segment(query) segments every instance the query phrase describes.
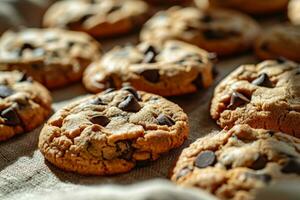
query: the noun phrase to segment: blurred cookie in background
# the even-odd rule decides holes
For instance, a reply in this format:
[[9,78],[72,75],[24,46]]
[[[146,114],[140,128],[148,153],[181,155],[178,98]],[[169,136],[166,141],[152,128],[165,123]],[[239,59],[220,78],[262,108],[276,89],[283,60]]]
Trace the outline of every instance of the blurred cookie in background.
[[146,21],[150,14],[150,8],[147,3],[140,0],[75,0],[77,1],[69,0],[65,0],[63,1],[59,1],[51,6],[45,14],[43,22],[44,27],[56,27],[78,31],[86,32],[95,37],[109,37],[127,33],[140,26]]
[[42,124],[48,118],[52,111],[51,105],[52,99],[49,91],[43,86],[25,74],[21,72],[15,71],[9,72],[0,72],[0,141],[6,140],[16,135],[31,131],[32,130]]
[[288,16],[291,22],[296,25],[300,25],[300,0],[292,0],[289,2],[288,9]]
[[144,0],[147,2],[151,4],[158,5],[187,5],[193,2],[193,0]]
[[260,35],[256,42],[255,47],[255,51],[257,56],[263,60],[266,59],[275,59],[280,57],[284,57],[288,59],[300,62],[300,24],[298,25],[277,25],[268,29]]
[[236,11],[221,9],[215,9],[203,10],[193,7],[181,7],[177,6],[159,12],[146,22],[141,32],[140,37],[141,41],[147,41],[159,43],[163,43],[168,40],[173,39],[181,40],[198,46],[208,51],[217,53],[220,56],[237,54],[252,48],[254,42],[260,31],[260,28],[256,21],[246,15]]
[[93,61],[99,58],[101,54],[101,47],[99,43],[87,34],[78,32],[54,29],[25,29],[19,32],[6,31],[0,39],[0,63],[5,65],[0,66],[1,71],[6,71],[17,70],[25,72],[39,82],[51,89],[61,87],[80,80],[84,69]]
[[209,4],[210,7],[221,7],[230,8],[242,11],[250,14],[259,15],[275,13],[277,12],[284,11],[287,7],[289,0],[225,0],[195,0],[195,4],[201,7],[206,4]]
[[115,47],[104,55],[100,60],[93,63],[87,68],[84,74],[83,83],[88,90],[95,93],[102,91],[111,87],[116,88],[121,88],[123,84],[128,83],[137,89],[165,96],[181,95],[195,92],[209,87],[213,82],[213,63],[212,59],[215,59],[215,55],[193,45],[179,41],[168,41],[162,46],[157,46],[152,42],[143,42],[137,45],[128,45],[121,47]]

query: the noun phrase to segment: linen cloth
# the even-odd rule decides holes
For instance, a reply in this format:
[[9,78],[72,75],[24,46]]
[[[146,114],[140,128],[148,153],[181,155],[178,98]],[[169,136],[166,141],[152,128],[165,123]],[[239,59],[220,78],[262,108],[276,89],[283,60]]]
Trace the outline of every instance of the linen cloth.
[[[214,86],[206,91],[202,91],[195,94],[170,99],[181,106],[188,114],[190,120],[191,130],[189,138],[181,148],[172,151],[146,167],[135,169],[129,173],[107,177],[91,176],[83,176],[65,172],[48,163],[37,149],[38,137],[41,127],[29,133],[18,136],[8,141],[0,143],[0,199],[3,200],[9,199],[14,200],[30,199],[37,200],[43,199],[56,200],[107,200],[180,200],[192,200],[196,199],[203,200],[212,200],[216,199],[206,193],[198,190],[181,189],[167,181],[171,169],[175,162],[177,157],[182,149],[197,138],[205,135],[211,131],[218,129],[214,122],[209,115],[209,104]],[[43,12],[52,0],[0,0],[0,33],[8,29],[18,29],[22,26],[39,26]],[[52,94],[54,102],[53,107],[54,111],[73,101],[82,97],[88,95],[80,83],[58,90],[52,91]],[[219,73],[215,85],[227,74],[240,64],[257,62],[253,56],[249,55],[245,55],[237,58],[224,60],[218,66]],[[124,44],[130,42],[136,42],[138,33],[133,35],[101,41],[105,50],[109,49],[116,44]],[[283,195],[285,200],[289,199],[293,200],[300,196],[299,192],[295,187],[300,183],[288,183],[275,189],[277,190],[289,191]],[[262,199],[270,199],[281,196],[276,193],[275,197],[271,197],[274,190],[270,189],[265,193]],[[152,181],[159,178],[160,180]]]

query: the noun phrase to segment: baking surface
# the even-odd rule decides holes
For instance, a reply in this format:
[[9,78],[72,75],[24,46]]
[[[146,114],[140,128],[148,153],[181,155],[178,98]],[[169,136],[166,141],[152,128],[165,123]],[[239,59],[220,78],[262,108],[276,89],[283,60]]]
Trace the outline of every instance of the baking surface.
[[[189,116],[190,124],[190,134],[189,138],[182,147],[162,156],[160,159],[145,167],[135,169],[128,173],[124,174],[107,177],[93,176],[83,176],[72,173],[65,172],[45,161],[42,155],[37,148],[38,138],[41,127],[30,133],[21,135],[0,144],[0,199],[16,199],[29,198],[32,193],[42,193],[58,189],[71,190],[84,186],[97,186],[108,183],[113,184],[131,184],[155,178],[167,178],[170,171],[177,157],[182,149],[197,138],[201,137],[218,128],[214,121],[210,118],[209,111],[209,105],[215,85],[225,76],[234,69],[241,64],[256,63],[259,61],[250,53],[231,58],[221,59],[216,65],[219,73],[213,85],[207,91],[200,91],[193,94],[170,98],[168,99],[180,105]],[[52,91],[53,101],[53,109],[55,111],[65,105],[88,94],[81,84],[80,83],[58,90]],[[137,42],[137,35],[129,36],[102,41],[103,49],[108,50],[116,44],[125,44],[129,42]],[[266,24],[273,24],[272,20],[263,23]]]

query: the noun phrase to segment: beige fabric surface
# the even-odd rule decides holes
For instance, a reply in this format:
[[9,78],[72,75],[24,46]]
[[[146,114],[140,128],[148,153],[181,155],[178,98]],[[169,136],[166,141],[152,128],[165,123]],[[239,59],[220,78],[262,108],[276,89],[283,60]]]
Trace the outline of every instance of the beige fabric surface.
[[[170,99],[181,106],[188,114],[190,120],[191,128],[190,137],[180,149],[174,150],[163,156],[157,161],[146,167],[135,169],[128,173],[109,177],[83,176],[65,172],[46,162],[37,148],[38,137],[41,127],[30,133],[24,134],[5,142],[0,143],[0,200],[10,199],[14,200],[27,199],[107,199],[112,194],[116,193],[116,199],[133,199],[137,196],[142,197],[136,199],[161,199],[163,193],[167,195],[165,199],[175,200],[173,196],[179,197],[186,191],[185,198],[177,198],[180,199],[197,199],[210,200],[211,198],[200,193],[196,194],[187,190],[178,189],[178,188],[165,182],[157,182],[145,183],[128,188],[129,191],[136,191],[136,193],[123,193],[128,189],[114,186],[110,186],[114,184],[122,185],[135,184],[159,178],[167,180],[168,175],[177,157],[182,149],[197,138],[205,135],[212,130],[219,129],[209,115],[209,104],[212,94],[214,86],[227,74],[240,64],[247,63],[254,63],[258,61],[251,55],[246,54],[234,58],[222,60],[217,66],[219,73],[214,85],[209,90]],[[50,1],[36,0],[28,0],[29,3],[35,2],[33,7],[25,5],[26,0],[0,0],[0,31],[6,30],[8,26],[14,28],[22,24],[27,25],[37,25],[39,21],[40,6],[44,8]],[[88,95],[80,83],[58,90],[52,92],[54,102],[53,107],[54,111],[73,101],[82,97]],[[102,41],[103,45],[106,50],[110,49],[114,44],[124,44],[137,41],[137,33],[132,36],[127,36],[116,38],[110,40]],[[155,194],[158,189],[162,189],[160,196],[151,196],[151,191]],[[39,9],[32,9],[37,5]],[[105,187],[100,189],[97,187]]]

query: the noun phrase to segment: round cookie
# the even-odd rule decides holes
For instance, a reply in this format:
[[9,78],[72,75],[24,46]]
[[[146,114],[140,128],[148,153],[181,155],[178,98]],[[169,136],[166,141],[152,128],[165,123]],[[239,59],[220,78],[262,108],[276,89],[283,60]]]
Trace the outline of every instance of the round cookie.
[[42,124],[51,113],[52,112],[51,105],[52,100],[50,94],[47,89],[38,83],[33,81],[31,77],[27,76],[23,73],[16,71],[9,72],[1,72],[0,75],[0,141],[6,140],[18,134],[30,131]]
[[[255,14],[255,15],[259,14],[263,15],[264,14],[269,14],[281,11],[284,11],[287,7],[289,0],[225,0],[227,1],[221,0],[209,0],[209,5],[213,7],[225,7],[235,9],[251,14]],[[194,0],[197,1],[207,1],[205,0]]]
[[90,91],[96,93],[104,90],[110,87],[121,88],[124,83],[128,83],[137,89],[165,96],[178,95],[195,92],[199,89],[207,88],[213,83],[213,64],[211,59],[215,58],[215,55],[207,52],[195,46],[183,42],[171,40],[165,43],[161,47],[157,46],[152,42],[145,42],[141,43],[136,46],[128,45],[121,47],[115,47],[105,55],[97,62],[92,63],[87,69],[84,74],[83,81],[86,88]]
[[242,65],[231,73],[216,87],[212,101],[210,113],[213,119],[223,128],[228,127],[232,127],[236,124],[248,124],[252,127],[284,132],[294,136],[300,138],[300,65],[291,61],[280,59],[276,61],[271,60],[265,61],[256,65]]
[[67,0],[59,1],[55,3],[49,8],[44,17],[43,24],[46,27],[57,27],[86,32],[95,37],[105,37],[127,33],[143,24],[149,16],[150,8],[146,3],[140,0]]
[[0,66],[0,70],[17,70],[25,72],[39,82],[49,88],[54,88],[61,87],[81,79],[84,69],[94,60],[98,59],[101,53],[99,44],[87,34],[83,33],[53,29],[26,29],[19,32],[15,32],[7,31],[0,39],[0,63],[5,64],[6,65]]
[[298,0],[290,0],[289,4],[288,5],[288,16],[291,22],[296,25],[300,25],[300,1]]
[[251,47],[259,32],[259,25],[251,18],[239,12],[228,10],[202,10],[192,7],[188,7],[184,8],[180,7],[173,7],[167,10],[159,12],[150,19],[143,27],[140,37],[142,41],[155,41],[159,43],[163,43],[167,40],[174,39],[185,41],[198,46],[211,52],[215,52],[219,55],[230,55],[242,52],[250,48]]
[[62,169],[82,174],[105,175],[128,172],[137,165],[145,164],[149,161],[156,160],[161,154],[166,152],[181,145],[187,137],[189,132],[188,117],[179,106],[159,96],[139,91],[127,86],[120,90],[114,91],[110,89],[102,93],[83,99],[65,107],[52,116],[42,129],[39,140],[39,148],[47,160]]
[[290,25],[278,25],[267,30],[262,34],[258,38],[255,44],[255,50],[256,54],[259,58],[263,60],[270,59],[275,59],[279,57],[284,57],[295,61],[300,62],[300,25],[296,26]]
[[282,180],[300,180],[300,140],[282,133],[269,131],[262,129],[253,129],[246,125],[237,125],[228,131],[224,130],[218,133],[214,133],[199,139],[183,151],[174,169],[172,179],[176,184],[186,187],[192,187],[204,189],[220,198],[226,200],[254,200],[257,191],[262,188],[266,187]]

